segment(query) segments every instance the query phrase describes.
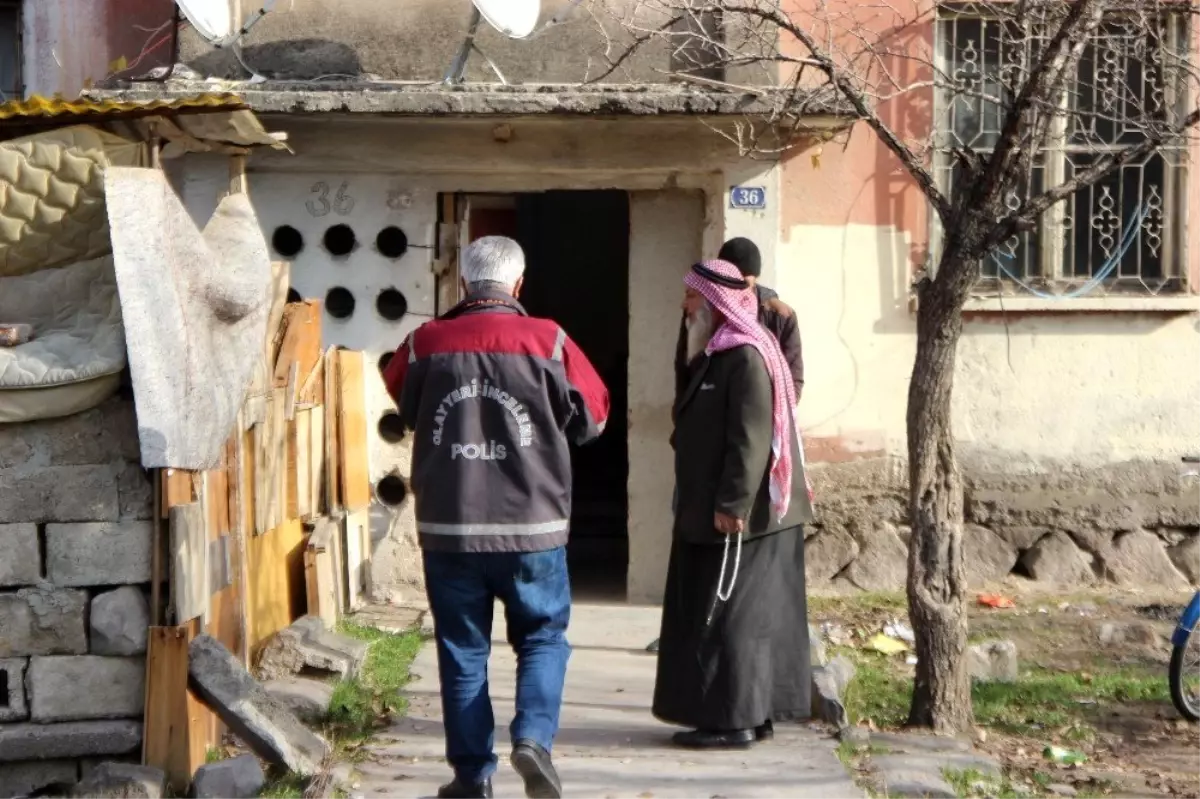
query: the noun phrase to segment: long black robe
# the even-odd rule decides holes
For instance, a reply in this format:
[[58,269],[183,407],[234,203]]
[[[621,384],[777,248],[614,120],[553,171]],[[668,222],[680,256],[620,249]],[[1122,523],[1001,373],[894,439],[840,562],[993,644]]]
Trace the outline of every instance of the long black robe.
[[[672,549],[664,600],[653,713],[663,721],[709,731],[753,728],[767,721],[809,718],[811,710],[811,683],[803,559],[803,525],[812,519],[798,449],[793,441],[793,484],[791,509],[782,521],[769,511],[768,471],[771,434],[770,382],[760,356],[747,346],[697,359],[675,410],[675,431],[677,499]],[[713,512],[718,509],[747,521],[738,577],[728,602],[714,604],[723,554],[723,539],[712,526]],[[732,574],[735,551],[731,545],[728,568]]]
[[718,603],[710,625],[706,623],[714,602],[722,555],[721,546],[690,544],[677,539],[673,544],[665,593],[653,707],[654,716],[665,722],[702,730],[750,729],[770,720],[780,721],[808,719],[811,714],[811,676],[804,579],[802,529],[793,529],[744,542],[739,574],[728,603]]

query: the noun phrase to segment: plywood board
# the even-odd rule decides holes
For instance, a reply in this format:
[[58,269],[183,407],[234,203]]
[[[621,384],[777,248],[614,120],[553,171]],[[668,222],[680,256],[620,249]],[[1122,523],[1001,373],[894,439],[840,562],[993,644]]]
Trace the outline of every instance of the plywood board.
[[306,611],[306,582],[304,568],[305,534],[300,520],[289,520],[262,535],[251,538],[248,542],[248,575],[250,616],[248,633],[251,656],[273,635],[287,626]]
[[342,505],[349,513],[368,507],[371,497],[371,490],[368,467],[368,447],[363,353],[359,351],[341,350],[338,354],[339,469],[342,489]]
[[150,627],[148,633],[146,664],[146,692],[143,745],[143,763],[162,769],[166,774],[171,795],[185,795],[195,770],[204,764],[208,747],[217,744],[215,717],[188,689],[188,648],[197,631],[194,624],[171,627]]
[[205,515],[201,503],[195,502],[184,505],[178,505],[169,509],[169,543],[172,568],[171,591],[171,605],[175,620],[183,622],[203,616],[208,611],[210,594],[209,590],[208,543]]

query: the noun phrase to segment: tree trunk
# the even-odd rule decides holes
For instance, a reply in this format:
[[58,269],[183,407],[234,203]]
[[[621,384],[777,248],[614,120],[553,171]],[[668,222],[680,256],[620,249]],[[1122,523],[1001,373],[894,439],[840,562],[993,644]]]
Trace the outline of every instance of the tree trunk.
[[907,592],[918,660],[909,719],[909,725],[931,727],[939,733],[958,733],[972,726],[969,674],[965,654],[967,638],[966,583],[963,556],[963,485],[956,458],[951,416],[951,399],[958,341],[962,330],[962,308],[979,274],[979,259],[947,253],[939,265],[936,279],[923,283],[919,296],[916,356],[909,390],[907,420],[912,535],[910,540]]

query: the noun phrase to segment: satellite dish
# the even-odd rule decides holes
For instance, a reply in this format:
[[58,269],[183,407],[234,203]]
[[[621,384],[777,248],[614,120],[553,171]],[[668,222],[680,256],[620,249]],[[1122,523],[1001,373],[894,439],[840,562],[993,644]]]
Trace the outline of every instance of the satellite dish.
[[473,6],[466,36],[455,59],[446,75],[444,82],[448,84],[457,84],[463,82],[463,75],[471,50],[477,52],[488,64],[503,84],[509,83],[495,64],[475,45],[475,38],[481,18],[485,18],[490,25],[508,38],[523,39],[529,37],[536,29],[541,10],[541,0],[472,0]]
[[490,25],[509,38],[522,39],[527,38],[535,29],[541,13],[540,0],[473,0],[474,7]]
[[233,36],[240,26],[240,21],[234,18],[233,0],[176,0],[183,14],[201,36],[208,41],[214,43],[223,41]]

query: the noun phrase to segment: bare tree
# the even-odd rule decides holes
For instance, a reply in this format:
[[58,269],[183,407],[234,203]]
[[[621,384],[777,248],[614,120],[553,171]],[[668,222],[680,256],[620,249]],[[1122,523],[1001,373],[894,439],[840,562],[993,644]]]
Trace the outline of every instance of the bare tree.
[[[624,37],[610,52],[608,75],[619,70],[637,49],[654,42],[670,45],[670,78],[757,94],[769,124],[746,123],[730,134],[748,154],[778,150],[779,141],[763,132],[782,127],[800,135],[814,98],[833,101],[883,142],[927,200],[934,221],[928,258],[915,275],[917,348],[906,409],[911,525],[907,592],[918,657],[909,724],[957,732],[973,723],[965,655],[967,624],[963,544],[963,486],[951,423],[951,395],[964,305],[973,294],[1030,292],[1057,297],[1093,292],[1166,292],[1184,289],[1187,276],[1183,221],[1189,139],[1200,125],[1197,0],[992,0],[946,3],[929,0],[636,0],[609,6]],[[809,145],[801,135],[781,146]]]

